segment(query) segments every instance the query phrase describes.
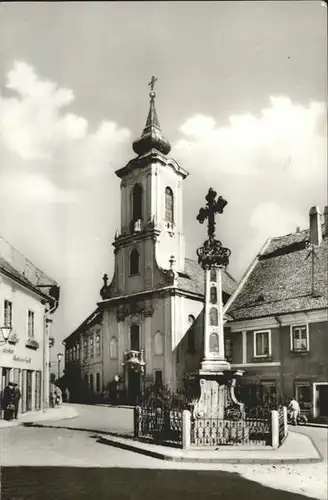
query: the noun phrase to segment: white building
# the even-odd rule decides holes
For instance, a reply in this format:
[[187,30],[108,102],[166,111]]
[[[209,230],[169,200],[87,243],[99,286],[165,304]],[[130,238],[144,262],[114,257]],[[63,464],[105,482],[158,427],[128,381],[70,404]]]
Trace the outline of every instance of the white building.
[[[41,410],[49,405],[49,346],[51,315],[58,306],[59,294],[59,288],[56,282],[43,273],[0,236],[0,389],[1,393],[9,381],[17,383],[22,395],[19,411],[24,412]],[[6,327],[11,327],[9,338],[5,340]]]
[[[155,91],[150,93],[150,109],[142,137],[133,143],[133,149],[137,156],[115,173],[121,180],[121,224],[113,242],[115,258],[114,275],[110,285],[105,274],[101,295],[102,299],[98,304],[96,323],[89,328],[88,323],[92,315],[74,332],[66,340],[66,366],[69,373],[73,365],[79,366],[81,376],[86,377],[93,392],[101,392],[118,374],[123,383],[124,390],[130,402],[136,401],[144,384],[155,382],[164,384],[174,389],[182,386],[185,373],[198,369],[203,350],[197,339],[203,336],[197,334],[197,329],[202,328],[202,314],[204,297],[204,273],[196,261],[186,258],[183,228],[183,182],[189,173],[168,155],[172,147],[162,135],[155,107]],[[226,271],[223,275],[223,299],[225,303],[236,287],[234,279]],[[184,339],[187,344],[187,352],[182,357],[181,348]],[[100,342],[97,355],[96,343]],[[81,353],[78,360],[75,352]]]

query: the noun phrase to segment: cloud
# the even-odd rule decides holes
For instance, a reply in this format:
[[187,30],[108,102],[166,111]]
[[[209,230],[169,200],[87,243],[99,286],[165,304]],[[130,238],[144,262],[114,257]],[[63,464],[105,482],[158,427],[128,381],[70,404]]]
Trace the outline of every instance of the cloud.
[[193,209],[185,211],[184,217],[187,227],[193,228],[187,242],[191,244],[192,254],[205,233],[195,225],[194,219],[209,187],[213,187],[229,201],[223,216],[219,218],[217,229],[219,237],[233,250],[231,261],[233,270],[239,275],[268,237],[295,231],[296,226],[307,227],[307,216],[310,206],[319,205],[322,209],[326,201],[327,177],[327,144],[326,133],[327,127],[326,106],[321,102],[311,102],[307,105],[297,104],[287,97],[270,97],[268,106],[257,114],[251,113],[231,116],[225,123],[218,123],[214,117],[197,114],[186,119],[180,128],[181,137],[173,145],[173,152],[177,160],[191,172],[185,184],[185,205]]
[[113,122],[107,121],[100,123],[97,129],[93,131],[89,130],[88,122],[85,118],[66,111],[67,107],[72,104],[75,98],[73,91],[69,89],[59,87],[56,83],[40,78],[32,67],[24,62],[16,61],[7,75],[6,86],[6,93],[16,94],[8,96],[0,96],[0,148],[12,154],[10,165],[4,165],[4,169],[8,171],[20,165],[22,171],[26,170],[28,162],[38,166],[39,172],[50,177],[52,182],[61,186],[61,189],[67,189],[72,181],[82,182],[89,177],[103,172],[108,163],[109,159],[119,159],[130,138],[130,131]]

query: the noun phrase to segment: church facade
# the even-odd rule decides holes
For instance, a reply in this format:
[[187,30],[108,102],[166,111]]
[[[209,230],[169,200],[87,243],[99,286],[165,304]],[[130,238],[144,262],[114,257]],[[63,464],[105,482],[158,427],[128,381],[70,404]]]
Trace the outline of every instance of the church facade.
[[[204,272],[195,260],[186,258],[183,228],[183,183],[189,173],[169,155],[171,148],[169,142],[163,137],[155,107],[155,93],[152,89],[150,93],[150,107],[145,127],[140,138],[133,143],[133,149],[136,155],[128,164],[115,172],[121,181],[121,224],[113,242],[115,259],[114,272],[111,281],[104,275],[104,284],[100,291],[101,299],[97,305],[98,327],[88,328],[87,320],[65,340],[66,350],[66,369],[73,363],[80,365],[81,376],[91,373],[95,365],[100,374],[92,373],[92,381],[98,380],[97,387],[92,384],[91,390],[101,392],[114,380],[120,380],[121,388],[129,402],[136,402],[145,386],[154,383],[166,385],[173,389],[182,387],[186,374],[197,371],[203,355],[202,314],[204,303]],[[223,298],[224,304],[236,288],[236,283],[228,272],[223,272]],[[95,343],[94,335],[100,336],[99,363],[88,357],[90,352],[89,342]],[[73,353],[79,351],[79,360]]]

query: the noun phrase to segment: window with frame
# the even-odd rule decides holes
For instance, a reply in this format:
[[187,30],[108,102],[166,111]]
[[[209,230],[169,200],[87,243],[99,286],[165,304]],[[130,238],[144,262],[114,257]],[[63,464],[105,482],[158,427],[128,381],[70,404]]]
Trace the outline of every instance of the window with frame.
[[232,360],[233,349],[233,345],[232,338],[228,336],[225,336],[224,339],[225,357],[228,361]]
[[254,356],[257,357],[269,357],[271,353],[271,344],[270,346],[271,339],[270,330],[266,330],[264,331],[255,331],[254,334]]
[[94,391],[94,378],[92,372],[90,375],[89,382],[89,386],[92,392]]
[[130,275],[134,275],[139,274],[139,253],[137,249],[135,248],[131,251],[130,256]]
[[112,337],[111,341],[110,342],[110,358],[113,359],[117,359],[118,357],[118,342],[116,338],[117,337]]
[[295,393],[296,399],[299,403],[301,409],[308,409],[312,407],[311,388],[310,383],[305,381],[295,382]]
[[133,324],[130,328],[130,342],[131,350],[139,351],[140,346],[139,341],[139,325]]
[[84,346],[83,353],[83,359],[87,359],[88,357],[88,341],[89,340],[85,339],[83,345]]
[[157,387],[161,387],[163,385],[162,374],[162,370],[156,370],[155,373],[155,384]]
[[80,358],[80,343],[77,343],[76,348],[76,357],[78,361]]
[[174,216],[173,197],[173,192],[171,188],[170,187],[166,187],[165,192],[165,221],[171,224],[173,224],[174,220]]
[[308,351],[309,349],[308,329],[307,325],[301,325],[299,326],[292,326],[291,329],[291,350],[294,351],[298,352],[303,351]]
[[34,338],[34,332],[35,334],[34,325],[34,312],[30,310],[28,312],[28,338]]
[[132,199],[133,211],[133,222],[138,221],[136,220],[142,219],[142,187],[138,184],[136,184],[133,189]]
[[70,348],[70,360],[71,362],[74,358],[73,357],[73,348]]
[[98,373],[96,373],[96,392],[98,392],[99,394],[100,390],[100,374]]
[[73,349],[73,360],[76,360],[77,349],[75,344],[74,346]]
[[100,334],[97,334],[96,337],[96,356],[100,356],[101,352],[100,343]]
[[11,327],[12,327],[12,302],[8,300],[4,300],[4,326]]
[[163,355],[164,353],[164,349],[163,334],[159,331],[157,331],[154,336],[154,355]]
[[89,357],[92,358],[94,357],[94,339],[92,335],[89,339]]

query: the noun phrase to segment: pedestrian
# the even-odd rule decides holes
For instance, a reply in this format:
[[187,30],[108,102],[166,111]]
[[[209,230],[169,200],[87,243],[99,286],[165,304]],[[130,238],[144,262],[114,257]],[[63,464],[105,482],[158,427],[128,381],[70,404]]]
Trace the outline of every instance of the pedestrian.
[[290,402],[288,408],[289,412],[290,410],[292,424],[297,426],[297,422],[300,415],[300,408],[299,404],[295,398],[293,398]]
[[66,386],[65,391],[65,401],[68,402],[70,401],[70,393],[68,388]]
[[7,386],[5,387],[3,395],[4,411],[4,419],[9,421],[13,419],[15,409],[14,402],[14,386],[12,382],[9,382]]
[[17,419],[18,416],[19,402],[21,398],[21,393],[17,383],[15,383],[14,386],[14,404],[15,408],[14,415],[14,419]]

